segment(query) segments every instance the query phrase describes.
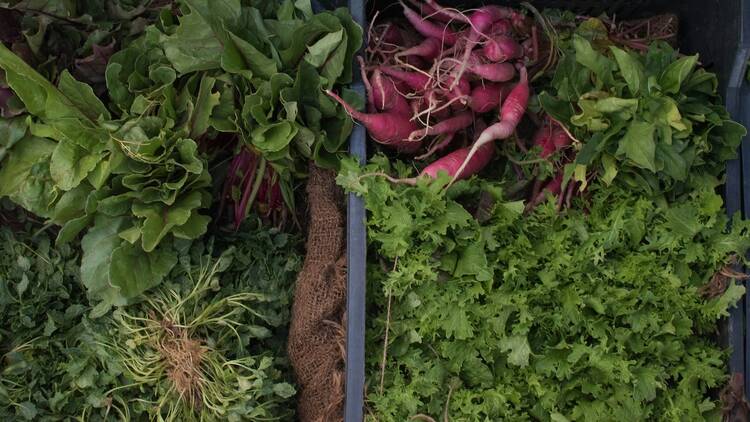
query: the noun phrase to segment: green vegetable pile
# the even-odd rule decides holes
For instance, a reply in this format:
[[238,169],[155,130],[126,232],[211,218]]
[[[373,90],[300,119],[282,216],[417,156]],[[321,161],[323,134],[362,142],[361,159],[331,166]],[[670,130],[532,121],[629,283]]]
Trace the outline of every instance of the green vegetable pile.
[[[55,420],[61,416],[80,417],[86,420],[134,419],[189,420],[287,420],[293,413],[290,401],[295,394],[288,361],[284,352],[293,282],[301,265],[300,240],[288,234],[262,229],[259,225],[247,224],[242,233],[194,243],[168,277],[165,286],[150,294],[145,302],[119,309],[110,316],[93,320],[80,277],[76,243],[55,247],[53,238],[45,233],[26,234],[39,228],[29,223],[23,231],[0,227],[0,273],[4,277],[0,292],[0,316],[5,323],[0,331],[0,349],[3,361],[0,384],[0,416],[7,420]],[[187,368],[176,365],[176,357],[193,359]],[[179,395],[188,391],[193,395]]]
[[[107,98],[99,99],[91,86],[76,80],[66,69],[60,72],[56,86],[4,46],[0,48],[0,66],[5,72],[5,80],[25,107],[24,114],[0,121],[3,132],[0,174],[0,196],[5,196],[51,224],[62,226],[56,241],[63,244],[83,233],[81,274],[90,298],[98,302],[97,314],[138,299],[143,292],[160,284],[177,262],[179,248],[205,234],[212,217],[208,209],[216,202],[233,202],[235,228],[250,212],[255,200],[264,195],[266,209],[283,205],[294,211],[293,187],[305,175],[308,160],[335,168],[353,124],[343,109],[325,95],[323,89],[350,82],[352,56],[361,43],[362,32],[344,9],[314,15],[308,2],[285,2],[274,9],[242,6],[239,0],[217,3],[204,0],[180,1],[182,15],[177,19],[170,8],[162,8],[153,22],[142,30],[143,34],[112,55],[105,70]],[[249,153],[257,159],[244,160]],[[232,167],[226,164],[235,155]]]
[[525,142],[528,131],[520,126],[515,141],[498,141],[499,156],[480,176],[450,184],[451,174],[412,179],[420,164],[377,154],[363,167],[353,160],[345,160],[337,180],[342,187],[364,197],[368,215],[367,420],[552,421],[721,420],[719,392],[727,383],[727,351],[720,346],[719,325],[746,291],[737,268],[750,247],[750,222],[727,217],[720,194],[725,162],[732,157],[746,130],[731,119],[717,94],[716,76],[697,66],[697,56],[680,56],[667,43],[657,42],[638,52],[612,42],[600,20],[590,19],[571,30],[563,24],[557,35],[558,66],[536,80],[530,113],[565,130],[569,141],[551,154]]
[[333,88],[355,104],[363,101],[344,86],[352,81],[352,59],[362,42],[363,32],[344,8],[314,13],[309,0],[264,1],[246,0],[14,0],[0,3],[0,320],[0,420],[230,420],[292,420],[295,416],[295,382],[286,351],[294,282],[302,264],[304,204],[299,204],[310,163],[337,170],[353,123],[344,110],[324,93]]
[[709,175],[715,177],[720,175],[727,160],[733,158],[746,129],[732,120],[717,95],[717,76],[697,66],[698,55],[680,57],[672,47],[662,42],[653,42],[645,54],[624,50],[614,45],[602,44],[600,21],[591,18],[578,29],[592,37],[591,41],[578,34],[570,36],[571,50],[559,63],[547,90],[538,96],[545,112],[571,129],[572,136],[583,141],[574,161],[566,166],[566,173],[576,181],[585,182],[583,175],[595,172],[607,186],[615,179],[635,190],[643,190],[646,194],[673,193],[679,195],[694,188],[695,180]]

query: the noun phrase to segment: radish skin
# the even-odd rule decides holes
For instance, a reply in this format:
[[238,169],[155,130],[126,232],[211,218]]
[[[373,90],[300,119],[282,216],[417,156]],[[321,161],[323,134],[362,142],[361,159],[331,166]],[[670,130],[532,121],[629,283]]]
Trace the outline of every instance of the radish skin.
[[521,57],[523,56],[524,51],[520,44],[512,38],[504,35],[498,35],[491,38],[482,48],[482,54],[489,60],[493,62],[503,62]]
[[380,68],[383,73],[403,82],[407,84],[409,88],[417,92],[422,92],[430,82],[430,77],[422,73],[402,71],[389,66],[381,66]]
[[425,2],[417,0],[410,0],[411,4],[419,9],[420,14],[428,18],[434,18],[434,19],[444,23],[450,23],[455,20],[454,18],[449,15],[443,13],[439,11],[431,5]]
[[442,42],[436,38],[428,37],[420,44],[403,51],[396,54],[396,57],[411,56],[417,56],[429,60],[433,60],[439,56],[442,49]]
[[393,81],[389,78],[383,76],[378,68],[373,72],[372,81],[372,90],[373,102],[376,110],[382,112],[391,112],[407,116],[411,114],[411,109],[406,99],[397,91]]
[[561,195],[562,191],[563,172],[559,172],[550,182],[548,182],[540,192],[534,194],[534,195],[529,202],[526,207],[526,212],[533,210],[536,206],[543,202],[546,196],[550,194],[556,197]]
[[456,180],[466,179],[478,173],[487,166],[494,156],[494,146],[491,144],[486,144],[474,151],[471,157],[469,157],[471,150],[469,147],[458,149],[432,163],[423,170],[419,175],[426,175],[436,179],[439,172],[443,171],[453,178],[451,184]]
[[457,84],[454,84],[454,78],[452,77],[448,79],[448,84],[452,87],[450,90],[444,91],[444,95],[450,100],[459,97],[465,97],[469,95],[471,91],[471,87],[469,81],[464,77],[459,80]]
[[494,23],[491,27],[489,32],[494,36],[501,35],[510,36],[513,32],[513,27],[511,23],[508,19],[500,19]]
[[520,18],[523,19],[523,16],[511,8],[491,5],[485,6],[476,10],[467,18],[464,14],[450,11],[439,5],[433,0],[427,0],[427,3],[436,9],[436,10],[449,15],[460,21],[471,24],[471,30],[467,39],[463,57],[460,61],[461,65],[457,73],[457,77],[460,78],[466,69],[471,54],[475,47],[491,28],[495,22],[505,19],[510,19],[513,23]]
[[455,116],[444,120],[433,126],[427,127],[413,132],[408,136],[409,141],[413,141],[420,140],[427,136],[438,135],[453,133],[468,127],[473,123],[474,119],[473,114],[469,112],[465,112]]
[[476,113],[483,113],[488,112],[499,107],[503,99],[510,89],[509,84],[489,83],[484,84],[480,84],[474,87],[470,95],[469,104],[470,108]]
[[386,28],[376,41],[379,41],[387,44],[400,45],[404,42],[400,32],[397,27],[389,23]]
[[326,94],[342,105],[347,112],[355,119],[364,125],[373,139],[381,144],[393,146],[398,150],[402,152],[414,152],[420,147],[420,142],[411,142],[406,140],[411,132],[418,129],[416,123],[412,122],[408,115],[401,115],[394,113],[377,113],[373,114],[363,113],[355,109],[336,94],[329,90],[325,90]]
[[496,140],[506,139],[512,135],[525,112],[528,104],[529,94],[529,89],[527,72],[525,68],[521,68],[521,80],[513,89],[503,103],[500,114],[500,121],[494,124],[483,131],[471,148],[459,170],[459,172],[466,167],[478,150],[485,145],[491,143]]
[[458,39],[457,35],[445,25],[437,25],[430,21],[423,18],[401,1],[401,4],[404,10],[404,15],[414,28],[414,29],[425,37],[429,37],[436,38],[443,43],[450,46],[455,44]]
[[504,82],[514,79],[516,72],[515,68],[512,64],[505,62],[507,63],[473,64],[468,67],[468,70],[475,75],[483,79],[494,82]]

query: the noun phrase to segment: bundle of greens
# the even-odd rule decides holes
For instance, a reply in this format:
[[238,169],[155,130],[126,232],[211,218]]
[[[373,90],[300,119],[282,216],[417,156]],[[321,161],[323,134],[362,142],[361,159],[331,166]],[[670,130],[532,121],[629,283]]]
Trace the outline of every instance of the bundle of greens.
[[104,0],[72,1],[56,0],[14,0],[0,3],[0,40],[29,64],[51,81],[56,81],[63,70],[70,70],[76,78],[92,86],[98,95],[105,95],[104,70],[112,53],[139,35],[147,25],[155,21],[171,2],[162,0],[122,0],[118,1]]
[[345,188],[363,195],[368,211],[368,239],[373,257],[368,275],[370,309],[377,310],[367,330],[368,405],[373,421],[403,421],[419,415],[423,420],[505,420],[590,421],[613,420],[700,420],[718,412],[715,393],[725,380],[725,354],[716,341],[717,322],[744,293],[744,287],[728,279],[718,288],[704,287],[719,274],[733,274],[723,268],[750,248],[750,223],[734,220],[730,230],[713,182],[698,186],[682,201],[672,204],[658,203],[619,185],[607,186],[597,182],[590,187],[593,196],[588,213],[572,209],[559,216],[554,201],[545,202],[530,215],[522,215],[523,203],[504,200],[501,184],[473,179],[458,183],[446,191],[447,175],[431,183],[424,179],[415,186],[395,185],[373,173],[385,172],[409,176],[409,165],[377,157],[362,170],[351,161],[338,179]]
[[300,240],[295,237],[248,223],[243,233],[192,245],[168,277],[169,282],[145,302],[120,309],[113,316],[91,321],[87,316],[91,311],[79,278],[77,244],[53,245],[53,239],[43,231],[33,237],[25,233],[38,230],[38,226],[26,225],[20,217],[15,232],[0,227],[0,281],[0,315],[5,323],[0,332],[0,416],[7,420],[54,420],[71,416],[99,422],[114,417],[127,420],[144,418],[174,420],[244,420],[250,418],[285,420],[293,414],[290,399],[294,395],[285,346],[293,281],[301,265]]
[[[265,234],[253,236],[260,241],[241,245],[240,258],[256,269],[254,278],[242,277],[247,274],[233,264],[234,249],[228,249],[219,258],[213,259],[209,251],[196,251],[170,274],[169,282],[147,297],[142,304],[116,310],[108,324],[108,332],[99,339],[117,365],[122,367],[127,383],[118,388],[133,390],[127,394],[141,396],[139,400],[130,402],[119,411],[128,419],[130,414],[148,414],[151,420],[179,421],[194,420],[286,420],[293,415],[293,408],[287,403],[296,393],[289,381],[288,360],[280,357],[285,349],[276,342],[285,333],[289,313],[265,312],[283,306],[300,263],[299,257],[279,253],[295,245],[284,235]],[[268,338],[273,338],[270,346],[265,343]]]
[[[117,372],[103,371],[97,356],[86,346],[93,343],[83,341],[94,329],[94,324],[85,316],[90,310],[80,281],[78,263],[79,253],[75,245],[53,246],[53,239],[44,232],[32,237],[29,233],[39,228],[18,218],[13,221],[14,232],[7,226],[0,227],[0,318],[3,322],[0,335],[0,417],[4,420],[50,420],[61,415],[78,416],[88,414],[90,420],[104,420],[107,412],[104,400],[106,391],[118,385]],[[14,211],[5,210],[5,215],[17,215]],[[86,407],[97,407],[96,411],[84,411]]]
[[[239,0],[219,3],[202,0],[179,1],[182,15],[177,19],[170,9],[161,9],[156,22],[142,30],[143,34],[110,57],[105,76],[110,104],[98,99],[92,87],[75,79],[67,70],[60,73],[56,86],[7,48],[0,46],[0,64],[8,84],[26,108],[22,115],[0,121],[0,129],[6,134],[0,142],[0,194],[61,228],[56,242],[65,243],[83,233],[81,275],[90,297],[98,303],[95,314],[102,315],[112,307],[135,301],[141,293],[161,283],[177,262],[178,251],[205,233],[211,219],[206,212],[214,199],[233,202],[235,227],[239,226],[259,198],[266,200],[261,210],[267,213],[285,204],[294,209],[293,185],[304,175],[308,158],[334,168],[353,124],[344,111],[322,91],[351,80],[351,58],[361,42],[362,33],[345,10],[312,14],[309,2],[284,2],[273,7],[243,6]],[[226,167],[226,148],[243,158]],[[213,195],[214,184],[226,184],[220,195]]]
[[599,19],[590,19],[581,24],[573,33],[561,35],[559,41],[563,54],[552,78],[538,98],[544,112],[568,129],[573,139],[573,150],[562,153],[559,162],[565,185],[569,179],[579,183],[581,192],[592,178],[597,178],[606,184],[622,183],[633,189],[656,195],[664,193],[674,197],[689,191],[705,177],[718,177],[723,172],[725,160],[733,158],[746,129],[731,119],[717,93],[717,76],[698,66],[698,55],[682,56],[665,42],[653,42],[644,53],[622,49],[613,43],[604,24]]

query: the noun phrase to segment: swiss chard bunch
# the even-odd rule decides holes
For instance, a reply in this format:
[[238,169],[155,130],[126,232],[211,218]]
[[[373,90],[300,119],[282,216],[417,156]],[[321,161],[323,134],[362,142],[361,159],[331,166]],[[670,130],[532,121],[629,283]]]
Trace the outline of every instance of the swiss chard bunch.
[[[67,71],[61,72],[55,85],[7,48],[0,45],[0,66],[5,72],[5,81],[24,105],[26,114],[0,121],[0,130],[7,135],[0,138],[0,194],[61,228],[56,241],[64,243],[83,233],[82,279],[92,299],[100,301],[96,314],[132,301],[149,288],[158,285],[177,262],[178,250],[205,233],[210,219],[204,211],[212,204],[210,162],[219,183],[225,182],[220,201],[233,201],[236,227],[255,206],[265,213],[284,204],[294,209],[293,184],[305,174],[309,158],[321,165],[336,166],[353,124],[344,111],[322,89],[350,82],[352,56],[361,43],[362,32],[344,9],[314,15],[308,2],[288,2],[260,9],[233,1],[218,3],[205,0],[183,0],[179,18],[164,8],[157,21],[110,58],[105,75],[110,102],[105,105],[90,86],[77,80]],[[236,160],[226,172],[226,149],[240,157],[253,156],[250,160]]]
[[698,56],[682,56],[665,42],[653,42],[644,53],[625,50],[616,46],[605,36],[598,37],[594,18],[583,24],[564,44],[563,55],[547,89],[538,96],[543,110],[567,128],[574,139],[575,159],[565,165],[565,183],[571,179],[583,185],[595,174],[604,184],[619,183],[650,194],[666,192],[678,195],[687,191],[696,181],[705,177],[721,177],[725,161],[732,158],[746,130],[730,118],[718,95],[716,75],[698,67]]
[[28,210],[62,227],[57,242],[68,242],[84,230],[82,268],[82,279],[93,299],[101,300],[100,312],[112,305],[121,305],[159,283],[176,262],[175,240],[196,238],[205,232],[209,219],[198,211],[210,205],[210,179],[204,157],[200,155],[185,123],[179,126],[167,116],[114,117],[88,85],[79,82],[64,70],[57,87],[53,85],[5,47],[0,46],[0,62],[10,86],[24,103],[30,115],[3,122],[9,132],[7,155],[0,170],[0,195],[7,196]]
[[[258,201],[266,208],[279,208],[281,198],[288,209],[294,210],[293,183],[307,173],[306,161],[311,159],[321,166],[336,168],[353,124],[345,111],[323,93],[325,89],[352,82],[352,58],[362,42],[362,32],[345,9],[313,14],[309,2],[284,2],[273,7],[255,8],[233,1],[218,4],[204,0],[181,1],[183,14],[176,23],[166,18],[146,29],[144,35],[125,49],[114,54],[107,68],[107,84],[114,102],[123,112],[134,115],[146,113],[168,115],[183,106],[196,111],[190,136],[203,144],[223,133],[223,141],[211,145],[233,148],[236,158],[228,169],[223,199],[235,204],[231,209],[237,226]],[[197,95],[185,95],[182,91],[190,85],[201,87]],[[351,91],[344,91],[350,100],[358,101]]]

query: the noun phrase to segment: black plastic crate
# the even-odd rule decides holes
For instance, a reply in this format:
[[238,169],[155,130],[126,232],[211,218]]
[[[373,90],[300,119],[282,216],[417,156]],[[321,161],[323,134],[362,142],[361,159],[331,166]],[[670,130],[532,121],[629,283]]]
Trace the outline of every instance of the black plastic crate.
[[[734,119],[750,128],[750,85],[745,83],[747,64],[750,54],[750,0],[686,0],[680,1],[650,0],[529,0],[536,8],[563,8],[590,15],[604,13],[622,19],[630,19],[664,13],[675,13],[679,19],[678,45],[681,51],[688,53],[700,53],[701,64],[719,75],[720,87],[728,110]],[[347,422],[363,421],[365,375],[364,370],[365,316],[365,281],[366,249],[365,210],[361,199],[351,194],[348,199],[348,265],[346,393],[345,418]],[[729,362],[729,372],[745,374],[745,395],[750,397],[750,336],[746,336],[750,323],[750,295],[746,295],[739,305],[731,310],[729,318],[721,328],[722,341],[733,350]],[[739,158],[728,163],[725,197],[728,214],[739,212],[750,218],[750,137],[746,137],[740,147]],[[398,2],[390,0],[348,0],[348,5],[354,18],[366,31],[369,17],[379,10],[386,10]],[[359,124],[350,138],[350,152],[362,161],[366,155],[366,132]],[[516,5],[520,2],[502,1],[443,0],[440,4],[472,6],[484,3]],[[361,93],[365,90],[358,76],[353,87]]]

